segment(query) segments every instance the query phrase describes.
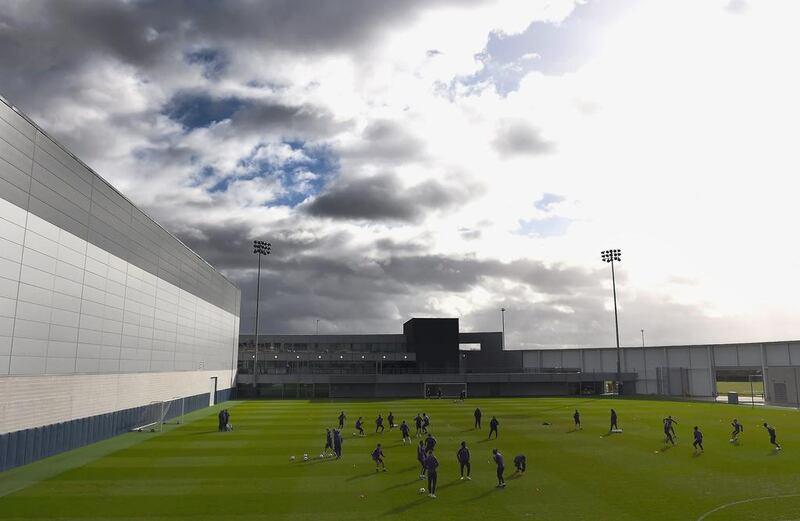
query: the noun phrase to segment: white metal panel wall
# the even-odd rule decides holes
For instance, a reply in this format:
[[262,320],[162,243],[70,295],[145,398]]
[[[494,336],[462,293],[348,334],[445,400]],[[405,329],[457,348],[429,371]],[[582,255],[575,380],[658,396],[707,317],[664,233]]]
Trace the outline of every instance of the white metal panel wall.
[[601,354],[599,349],[585,349],[584,352],[584,366],[583,368],[584,372],[603,372],[602,361]]
[[768,366],[787,366],[791,365],[789,354],[789,344],[771,344],[765,346],[766,364]]
[[714,355],[715,365],[718,367],[735,367],[739,366],[737,348],[736,346],[714,346]]
[[756,344],[754,345],[741,345],[737,346],[739,365],[744,366],[762,366],[761,351],[761,345]]
[[694,368],[709,368],[709,354],[707,346],[694,346],[689,348],[689,367]]
[[542,363],[543,367],[552,368],[558,368],[562,367],[562,350],[548,350],[546,351],[542,351]]
[[570,368],[582,368],[581,354],[580,350],[571,350],[562,350],[563,360],[563,367]]
[[533,369],[540,367],[539,360],[539,350],[527,350],[523,352],[523,367]]

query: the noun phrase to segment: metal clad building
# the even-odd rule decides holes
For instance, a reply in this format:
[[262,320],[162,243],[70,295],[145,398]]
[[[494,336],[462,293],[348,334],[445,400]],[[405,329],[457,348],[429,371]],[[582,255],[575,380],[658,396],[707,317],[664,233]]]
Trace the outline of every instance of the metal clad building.
[[[0,97],[0,470],[28,462],[9,452],[9,439],[13,437],[15,451],[31,442],[25,433],[31,431],[31,440],[40,439],[51,426],[79,421],[94,435],[81,438],[90,442],[123,430],[137,416],[131,412],[152,402],[188,398],[195,407],[227,397],[235,383],[236,355],[239,327],[240,290],[159,225],[6,101]],[[59,448],[51,443],[45,456],[76,445],[70,442]],[[102,421],[113,426],[96,429],[92,422]]]

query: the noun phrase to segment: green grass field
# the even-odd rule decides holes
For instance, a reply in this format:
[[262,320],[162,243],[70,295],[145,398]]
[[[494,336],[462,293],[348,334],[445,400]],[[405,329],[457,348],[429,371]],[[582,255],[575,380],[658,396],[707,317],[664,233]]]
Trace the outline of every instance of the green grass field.
[[[476,399],[465,402],[409,400],[340,402],[274,401],[227,402],[235,429],[229,433],[216,433],[216,407],[192,413],[183,425],[171,427],[163,434],[132,433],[0,474],[0,519],[119,520],[297,520],[452,519],[589,520],[786,520],[800,517],[800,417],[795,410],[686,402],[604,399]],[[430,413],[440,462],[438,499],[421,495],[414,446],[402,446],[397,429],[373,435],[375,414],[392,410],[398,419],[410,420],[417,411]],[[326,426],[333,426],[340,409],[348,414],[343,460],[320,459]],[[473,481],[459,481],[455,449],[465,439],[472,450]],[[494,446],[506,456],[508,488],[496,489],[495,467],[487,461]],[[664,448],[660,420],[669,413],[679,421],[677,447]],[[369,455],[377,442],[384,443],[388,472],[376,473]],[[699,424],[705,435],[705,454],[692,455],[691,426]],[[773,452],[761,423],[766,420],[776,426],[784,451]],[[729,443],[729,422],[736,415],[746,428],[739,445]],[[512,479],[512,458],[520,452],[528,456],[528,473]],[[487,424],[492,414],[500,420],[500,440],[486,442]],[[622,434],[607,435],[609,407],[617,409]],[[352,437],[352,424],[359,414],[367,420],[367,438]],[[472,411],[478,405],[484,412],[484,431],[472,430]],[[577,406],[582,412],[584,429],[572,431],[572,413]],[[304,452],[313,458],[303,463]]]

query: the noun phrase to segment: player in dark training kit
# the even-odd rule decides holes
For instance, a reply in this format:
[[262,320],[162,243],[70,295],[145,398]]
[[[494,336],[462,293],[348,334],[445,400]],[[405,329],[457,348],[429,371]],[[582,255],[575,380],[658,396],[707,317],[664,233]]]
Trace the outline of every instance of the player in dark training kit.
[[416,431],[415,432],[415,437],[417,437],[421,436],[422,428],[422,418],[418,413],[415,418],[414,418]]
[[769,434],[770,439],[770,443],[774,445],[775,446],[775,450],[782,450],[781,446],[777,443],[776,438],[776,430],[765,422],[763,425],[767,430]]
[[380,430],[381,434],[385,431],[383,423],[384,421],[381,415],[379,414],[376,419],[375,421],[376,427],[376,433]]
[[376,472],[382,470],[386,472],[385,464],[383,460],[384,454],[381,447],[381,445],[379,442],[371,455],[373,460],[376,464]]
[[340,430],[344,428],[346,418],[345,414],[342,410],[340,414],[338,417],[338,429]]
[[575,427],[573,428],[576,430],[582,429],[579,411],[576,409],[573,415],[574,423]]
[[390,411],[387,417],[387,419],[389,426],[390,429],[394,428],[396,426],[394,420],[395,418],[392,412]]
[[[466,446],[466,442],[462,441],[460,447],[457,452],[457,459],[459,463],[460,469],[460,480],[471,480],[470,473],[471,475],[470,452]],[[466,476],[463,474],[466,468]]]
[[424,442],[420,441],[417,448],[417,458],[421,466],[421,471],[419,477],[420,481],[425,478],[426,468],[426,463],[425,465],[427,455],[424,446]]
[[515,456],[514,461],[515,469],[515,473],[523,474],[526,470],[526,456],[522,454]]
[[482,413],[480,409],[481,408],[476,408],[474,412],[474,416],[475,420],[474,428],[479,429],[481,428],[481,421]]
[[422,432],[424,433],[428,433],[427,429],[430,425],[430,417],[425,413],[423,413],[422,418]]
[[489,435],[487,439],[491,439],[492,432],[493,433],[494,433],[497,440],[498,434],[498,429],[499,423],[495,416],[494,415],[490,421],[490,430]]
[[731,438],[729,441],[732,443],[738,442],[738,437],[743,431],[743,426],[739,423],[737,419],[734,418],[731,424],[734,430],[731,434]]
[[610,414],[610,432],[612,432],[616,430],[618,430],[617,421],[617,414],[614,409],[611,409]]
[[435,494],[438,475],[437,468],[438,470],[439,463],[431,450],[426,455],[424,465],[427,473],[428,483],[429,497],[436,498]]
[[503,488],[506,486],[505,481],[503,476],[504,470],[504,459],[501,453],[495,448],[492,452],[497,468],[498,488]]
[[424,441],[424,449],[426,453],[433,450],[435,448],[437,441],[430,433]]
[[402,437],[403,443],[405,444],[409,442],[410,442],[410,438],[409,427],[407,423],[403,420],[399,427]]
[[365,434],[363,428],[363,421],[362,417],[359,417],[355,424],[355,429],[359,432],[359,436],[365,436]]
[[694,441],[693,446],[696,452],[698,446],[701,452],[705,452],[702,444],[703,440],[703,433],[699,430],[698,426],[694,426],[693,431]]
[[674,432],[674,428],[673,424],[679,423],[670,416],[667,417],[663,419],[663,429],[665,437],[665,443],[668,442],[672,443],[672,445],[675,445]]
[[323,451],[323,455],[326,456],[331,452],[335,452],[334,449],[333,444],[332,433],[330,429],[326,429],[326,441],[325,446]]
[[334,453],[336,454],[336,458],[340,460],[342,453],[342,439],[340,431],[336,428],[333,432]]

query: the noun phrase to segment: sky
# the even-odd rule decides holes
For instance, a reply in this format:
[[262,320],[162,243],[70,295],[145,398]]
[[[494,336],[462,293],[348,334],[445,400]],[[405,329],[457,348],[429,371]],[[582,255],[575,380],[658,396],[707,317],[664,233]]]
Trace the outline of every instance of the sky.
[[800,110],[798,1],[699,0],[455,0],[77,1],[7,0],[0,4],[0,93],[242,289],[242,334],[254,329],[257,257],[252,252],[253,239],[271,241],[272,253],[262,261],[260,333],[314,333],[319,319],[319,333],[399,333],[411,317],[459,317],[462,331],[499,331],[504,307],[507,348],[595,347],[615,345],[611,268],[599,258],[603,249],[622,249],[622,261],[615,264],[621,345],[657,345],[800,339],[800,262],[797,133]]

